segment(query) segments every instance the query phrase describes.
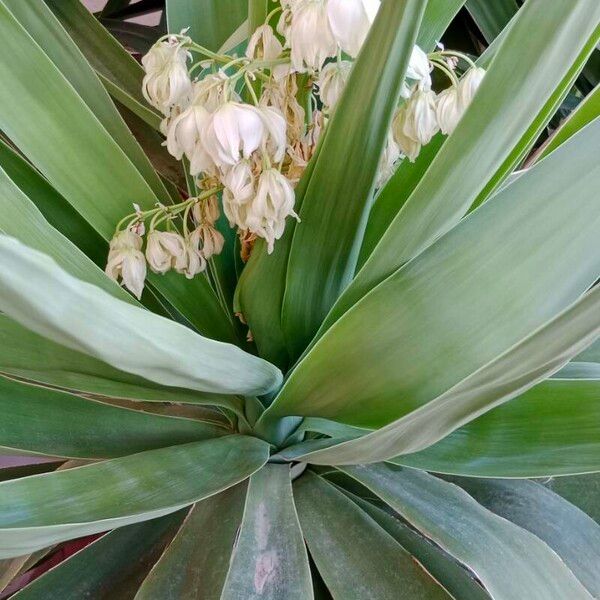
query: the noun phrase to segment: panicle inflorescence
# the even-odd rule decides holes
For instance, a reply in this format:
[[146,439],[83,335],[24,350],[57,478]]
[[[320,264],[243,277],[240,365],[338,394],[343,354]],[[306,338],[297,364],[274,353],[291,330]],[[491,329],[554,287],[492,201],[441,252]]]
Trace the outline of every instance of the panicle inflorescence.
[[[178,160],[185,158],[198,195],[169,206],[159,205],[148,211],[138,209],[120,222],[111,244],[106,272],[140,297],[148,268],[159,275],[172,270],[191,278],[206,269],[212,257],[220,253],[225,241],[216,224],[221,212],[238,232],[242,260],[248,260],[256,238],[264,238],[269,254],[283,234],[287,217],[296,218],[294,189],[315,151],[320,138],[346,87],[354,64],[379,9],[380,0],[281,0],[279,5],[251,35],[243,55],[220,54],[199,46],[184,32],[161,37],[142,59],[144,69],[143,94],[147,101],[164,115],[161,127],[168,152]],[[428,55],[417,45],[413,47],[400,100],[382,157],[376,186],[383,186],[403,157],[414,162],[421,149],[439,131],[451,134],[476,92],[484,74],[466,55],[441,49]],[[451,86],[437,94],[432,88],[431,71],[436,67],[450,78]],[[461,79],[455,73],[461,60],[469,66]]]

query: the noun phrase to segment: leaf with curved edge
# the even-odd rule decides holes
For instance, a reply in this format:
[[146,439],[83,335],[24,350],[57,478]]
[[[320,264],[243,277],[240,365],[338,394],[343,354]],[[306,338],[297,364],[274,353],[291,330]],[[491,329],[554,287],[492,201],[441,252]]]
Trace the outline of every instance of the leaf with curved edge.
[[313,473],[307,472],[294,483],[294,496],[302,528],[310,553],[325,583],[335,598],[368,598],[406,600],[418,598],[424,600],[448,598],[447,594],[411,557],[393,538],[341,491]]
[[276,600],[306,600],[312,598],[313,594],[308,559],[294,504],[289,465],[268,464],[251,477],[241,527],[221,597],[224,600],[254,600],[262,598]]
[[239,415],[243,415],[242,401],[239,397],[202,393],[180,388],[162,386],[131,374],[119,370],[99,360],[55,343],[30,331],[4,315],[0,315],[0,374],[46,386],[63,389],[67,391],[90,394],[103,397],[152,402],[161,402],[222,406],[231,409]]
[[87,105],[109,134],[117,143],[149,185],[159,200],[166,203],[169,199],[166,189],[146,156],[125,124],[100,81],[78,47],[43,1],[33,3],[23,2],[19,0],[0,0],[31,36]]
[[473,574],[455,561],[439,547],[433,545],[424,537],[403,523],[399,519],[380,508],[353,494],[346,492],[348,496],[401,545],[455,598],[462,600],[489,600],[490,596],[476,581]]
[[467,492],[478,502],[492,512],[529,531],[548,544],[561,558],[579,580],[595,598],[600,597],[600,525],[582,511],[542,485],[531,481],[459,478],[451,480]]
[[108,92],[150,125],[158,130],[162,116],[145,101],[142,91],[143,68],[78,0],[44,0],[67,31],[98,75]]
[[[0,377],[0,410],[3,416],[0,422],[0,447],[44,455],[86,459],[112,458],[154,449],[218,437],[230,433],[224,428],[190,419],[156,415],[112,406],[65,393],[24,384]],[[34,425],[44,423],[39,428]]]
[[54,473],[33,476],[0,484],[0,557],[17,556],[61,541],[163,516],[228,488],[244,480],[265,464],[269,456],[269,445],[259,439],[235,435],[205,441],[155,450]]
[[159,557],[162,550],[171,537],[184,516],[184,510],[161,518],[121,528],[108,533],[85,547],[36,579],[12,597],[19,600],[63,600],[81,598],[88,598],[96,600],[103,598],[130,598],[128,591],[137,587],[142,581],[144,576]]
[[[283,236],[277,242],[273,253],[268,256],[266,245],[259,239],[255,245],[250,260],[241,275],[237,290],[238,309],[244,316],[249,325],[261,355],[286,371],[289,358],[280,322],[289,252],[295,228],[295,221],[291,220],[287,223]],[[426,47],[433,47],[464,0],[431,0],[427,5],[419,33],[418,42]],[[296,190],[296,211],[300,207],[321,147],[320,145],[309,164]]]
[[[6,175],[37,208],[49,224],[74,244],[99,267],[105,267],[108,249],[108,244],[48,182],[45,178],[26,161],[0,139],[0,167]],[[14,231],[11,235],[19,237]],[[122,294],[130,298],[130,294]]]
[[82,252],[66,238],[49,224],[31,200],[17,187],[0,165],[0,233],[17,237],[21,242],[28,243],[34,248],[51,256],[58,264],[72,275],[88,283],[94,284],[113,296],[131,304],[136,304],[135,300],[122,288],[108,277]]
[[600,473],[589,474],[569,477],[560,477],[552,478],[543,482],[544,485],[579,508],[598,523],[600,523]]
[[600,84],[588,95],[587,95],[577,107],[553,134],[535,157],[535,162],[544,158],[575,134],[581,129],[600,117]]
[[295,229],[289,255],[281,318],[283,330],[292,359],[299,356],[317,331],[323,319],[341,292],[352,281],[381,158],[424,10],[425,3],[415,0],[384,0],[350,75],[349,80],[333,114],[299,211],[300,223]]
[[212,51],[216,52],[231,35],[248,16],[248,0],[166,0],[167,25],[169,33],[178,33],[183,29],[189,28],[187,34],[196,42]]
[[[600,335],[600,287],[597,287],[537,331],[435,399],[386,426],[361,438],[343,443],[330,449],[307,455],[303,460],[325,464],[350,464],[374,462],[390,459],[397,455],[418,452],[438,442],[462,426],[495,407],[507,402],[520,393],[549,376]],[[522,446],[511,441],[503,450],[512,454],[510,461],[517,469],[539,469],[540,465],[533,465],[526,459],[527,451],[534,453],[531,462],[541,458],[550,470],[546,474],[559,474],[565,463],[576,469],[584,469],[591,464],[600,467],[600,414],[598,382],[578,390],[574,382],[569,381],[566,386],[557,380],[533,389],[521,402],[526,403],[531,396],[534,403],[538,393],[543,398],[541,412],[534,412],[535,418],[519,421],[539,444],[537,427],[544,432],[550,429],[554,434],[544,438],[546,448],[539,448],[526,437]],[[506,432],[499,428],[491,430],[477,441],[497,442],[496,435]],[[574,402],[576,398],[583,413],[564,412],[564,403]],[[489,457],[481,449],[474,455],[470,446],[471,459],[480,465]],[[553,389],[557,389],[561,400],[552,402],[550,394]],[[578,454],[575,462],[569,463],[574,454]],[[554,468],[556,457],[560,462]],[[522,460],[513,462],[519,455]],[[574,453],[572,445],[578,446]],[[590,422],[584,417],[593,417]]]
[[532,122],[553,98],[558,87],[562,87],[574,64],[582,60],[582,52],[589,52],[600,35],[600,5],[594,0],[584,0],[576,3],[560,3],[549,13],[542,2],[526,2],[507,32],[471,105],[430,166],[428,172],[391,223],[370,257],[328,315],[320,331],[319,336],[370,290],[456,225],[514,150],[520,157],[522,137],[533,127]]
[[487,42],[490,42],[498,36],[514,15],[520,8],[515,0],[494,0],[492,3],[487,0],[466,0],[466,7],[469,12],[482,33]]
[[342,469],[372,491],[398,513],[411,525],[474,573],[493,599],[512,600],[526,597],[530,600],[546,600],[550,598],[591,599],[591,596],[560,559],[545,543],[529,532],[485,509],[459,487],[422,472],[381,465],[346,467]]
[[[597,279],[600,268],[597,241],[600,235],[600,215],[595,191],[600,183],[600,165],[596,159],[600,146],[600,122],[584,128],[560,148],[467,217],[449,233],[370,292],[324,335],[291,374],[280,394],[262,418],[286,415],[323,417],[366,428],[377,428],[413,411],[443,393],[520,342],[579,298]],[[577,211],[573,210],[572,198],[578,198]]]
[[121,370],[141,376],[160,384],[216,393],[258,395],[270,392],[281,384],[282,373],[271,364],[232,345],[204,338],[184,326],[114,298],[99,288],[76,279],[64,271],[49,257],[31,249],[12,238],[0,236],[0,309],[27,328],[62,345],[99,359]]
[[220,600],[232,553],[243,514],[247,485],[242,483],[204,500],[194,505],[172,541],[141,586],[134,600],[195,600],[199,598],[206,600]]
[[550,379],[520,396],[469,423],[434,445],[420,452],[395,458],[395,463],[435,472],[478,477],[534,477],[559,476],[600,471],[600,381],[586,380],[558,380]]
[[[50,182],[93,228],[107,240],[112,237],[116,224],[132,210],[132,203],[136,202],[143,208],[151,208],[157,199],[146,181],[54,64],[4,6],[0,3],[0,35],[12,60],[0,63],[0,78],[5,83],[0,90],[0,127]],[[150,273],[149,279],[175,308],[201,332],[212,337],[229,341],[235,339],[231,324],[224,314],[206,278],[201,276],[182,284],[180,276],[170,273],[163,277]],[[25,78],[21,75],[25,72],[32,76]]]

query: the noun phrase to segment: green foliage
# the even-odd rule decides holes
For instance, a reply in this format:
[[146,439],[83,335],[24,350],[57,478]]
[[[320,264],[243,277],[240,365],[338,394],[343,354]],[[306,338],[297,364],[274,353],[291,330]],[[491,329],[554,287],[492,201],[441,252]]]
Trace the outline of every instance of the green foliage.
[[[77,0],[0,0],[0,80],[0,450],[22,456],[25,466],[0,469],[0,592],[70,539],[101,535],[15,594],[18,599],[111,598],[141,600],[367,598],[377,599],[560,600],[598,597],[600,432],[600,229],[600,97],[595,49],[600,38],[600,6],[596,0],[558,3],[467,0],[384,0],[343,92],[294,192],[299,222],[289,220],[271,255],[264,240],[255,241],[248,264],[237,259],[242,249],[223,214],[215,227],[225,233],[225,250],[191,281],[173,273],[152,275],[139,302],[102,272],[109,241],[134,202],[142,212],[186,203],[206,188],[162,147],[161,114],[141,94],[144,70],[110,32],[129,32],[144,42],[183,29],[210,54],[245,50],[249,34],[266,20],[279,18],[279,2],[231,0],[110,1],[94,16]],[[473,49],[473,33],[460,28],[474,22],[489,46],[480,56],[461,56],[489,71],[451,135],[437,133],[414,163],[404,158],[385,183],[377,179],[415,41],[435,58],[437,42]],[[151,5],[164,11],[160,26],[147,27],[125,21]],[[306,74],[296,96],[305,103],[315,82]],[[259,76],[245,84],[249,97],[266,82]],[[563,123],[557,118],[573,105],[579,103]]]

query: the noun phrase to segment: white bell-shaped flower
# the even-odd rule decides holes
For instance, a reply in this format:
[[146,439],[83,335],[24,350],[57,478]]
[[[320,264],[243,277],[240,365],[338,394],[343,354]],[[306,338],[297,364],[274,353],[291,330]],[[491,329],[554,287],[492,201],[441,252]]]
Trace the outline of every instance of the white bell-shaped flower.
[[231,101],[224,104],[214,112],[204,125],[201,134],[204,147],[216,165],[220,167],[232,166],[238,163],[241,157],[248,158],[260,145],[265,135],[265,127],[264,120],[260,112],[256,107],[246,104]]
[[404,130],[407,116],[407,106],[405,102],[398,110],[393,122],[392,130],[393,132],[394,138],[402,153],[413,163],[421,151],[421,143],[405,134]]
[[317,81],[319,89],[319,95],[325,107],[327,112],[331,112],[337,103],[342,94],[348,80],[352,66],[352,63],[348,61],[335,61],[326,65],[322,70]]
[[215,227],[207,223],[205,223],[198,226],[192,235],[196,235],[199,240],[199,246],[204,259],[209,260],[212,256],[221,254],[224,244],[224,237]]
[[260,107],[259,111],[265,127],[265,136],[264,140],[268,153],[275,162],[280,162],[284,158],[287,145],[286,126],[286,122],[284,117],[279,110],[274,107]]
[[139,299],[141,298],[147,271],[146,263],[144,255],[141,251],[143,241],[140,235],[130,230],[118,232],[110,242],[107,264],[105,270],[108,276],[115,281],[119,281]]
[[283,47],[281,43],[275,35],[271,25],[265,24],[257,28],[257,29],[250,38],[245,55],[250,59],[273,60],[279,57],[283,51]]
[[250,204],[246,220],[247,228],[253,233],[267,240],[268,254],[274,250],[274,242],[282,236],[285,228],[285,221],[288,216],[298,218],[294,210],[295,195],[291,183],[277,169],[268,169],[263,171],[259,178],[256,196]]
[[406,115],[403,128],[404,134],[423,145],[427,144],[439,129],[436,114],[436,95],[432,90],[423,88],[420,83],[414,87],[410,97],[406,103]]
[[480,67],[472,67],[466,71],[466,72],[460,80],[458,86],[458,97],[463,109],[468,107],[476,93],[485,75],[486,71]]
[[380,4],[380,0],[328,0],[327,9],[330,27],[334,37],[341,49],[352,57],[356,57],[360,51],[378,11]]
[[192,85],[186,64],[191,55],[175,37],[169,39],[154,45],[142,59],[142,64],[146,73],[143,79],[142,90],[144,96],[148,102],[167,116],[172,106],[191,91]]
[[459,100],[458,90],[456,86],[452,86],[444,90],[437,96],[436,105],[436,116],[440,129],[444,135],[448,135],[452,133],[456,127],[464,111],[462,105]]
[[386,183],[393,174],[397,163],[401,156],[401,150],[394,138],[393,132],[390,130],[388,133],[386,144],[379,166],[376,185],[379,189]]
[[406,72],[406,76],[411,79],[422,82],[422,87],[429,89],[431,86],[431,67],[426,53],[417,45],[414,45]]
[[179,274],[184,274],[187,279],[191,279],[198,274],[206,269],[206,261],[201,253],[199,245],[201,241],[196,229],[185,239],[184,246],[185,252],[175,261],[175,269]]
[[320,70],[327,58],[337,55],[337,45],[330,26],[327,11],[327,0],[297,0],[291,7],[291,21],[286,39],[287,46],[291,49],[291,62],[294,69],[299,72],[303,72],[307,70],[316,71]]
[[[229,78],[224,72],[220,71],[217,73],[212,73],[206,76],[201,80],[194,83],[191,95],[193,103],[201,105],[208,111],[212,113],[225,103],[229,99],[226,95],[227,93],[232,94],[228,86]],[[239,96],[234,92],[232,97],[235,101],[239,101]]]
[[197,145],[201,143],[200,135],[203,127],[210,118],[210,113],[201,105],[197,103],[193,103],[170,122],[167,133],[167,148],[170,154],[180,161],[184,153],[187,158],[191,160]]
[[213,195],[194,204],[192,208],[192,214],[196,223],[198,224],[202,224],[206,223],[212,225],[217,221],[220,215],[219,205],[217,196]]
[[265,107],[272,107],[278,110],[282,114],[287,125],[286,133],[288,140],[295,140],[301,136],[305,128],[305,112],[303,108],[296,99],[297,87],[296,76],[286,77],[282,79],[270,82],[264,84],[260,101],[260,106]]
[[148,264],[153,272],[163,274],[173,268],[180,257],[185,254],[185,243],[183,238],[179,234],[174,232],[153,230],[147,235],[146,256]]
[[255,178],[252,171],[252,167],[249,161],[245,160],[240,162],[227,170],[222,179],[225,187],[225,192],[228,192],[234,202],[241,205],[246,203],[254,197],[255,191]]

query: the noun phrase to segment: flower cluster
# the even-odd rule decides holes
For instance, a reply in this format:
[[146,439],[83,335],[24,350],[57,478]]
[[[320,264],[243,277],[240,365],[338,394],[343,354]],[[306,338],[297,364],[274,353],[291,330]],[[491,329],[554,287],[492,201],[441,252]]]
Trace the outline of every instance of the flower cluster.
[[[349,79],[352,67],[379,9],[380,0],[282,0],[249,38],[244,56],[215,53],[195,43],[184,31],[161,38],[141,60],[144,68],[143,93],[147,101],[164,115],[161,127],[167,149],[178,161],[184,159],[200,195],[169,206],[160,205],[145,212],[138,209],[120,222],[110,247],[107,273],[140,297],[147,268],[161,274],[172,269],[191,277],[205,269],[211,257],[221,251],[224,241],[215,224],[221,211],[240,235],[242,260],[248,259],[256,238],[264,238],[269,254],[283,234],[287,218],[299,219],[294,210],[295,187],[310,160]],[[398,110],[383,153],[377,186],[382,187],[404,155],[412,161],[438,130],[450,134],[469,103],[484,72],[472,66],[459,81],[455,71],[460,57],[470,63],[469,58],[442,50],[428,55],[415,45],[407,71],[402,103]],[[452,86],[436,95],[432,88],[431,71],[436,66],[450,77]]]

